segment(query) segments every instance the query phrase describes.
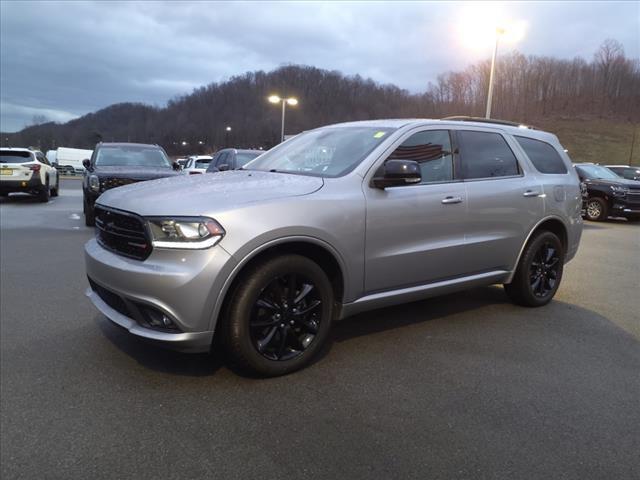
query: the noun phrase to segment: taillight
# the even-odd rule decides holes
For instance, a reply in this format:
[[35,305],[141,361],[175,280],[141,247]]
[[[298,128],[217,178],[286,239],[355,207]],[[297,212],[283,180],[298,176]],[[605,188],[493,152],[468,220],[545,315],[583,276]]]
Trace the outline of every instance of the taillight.
[[32,164],[31,166],[30,164],[28,168],[34,172],[34,173],[38,173],[40,171],[41,167],[41,165],[39,164]]

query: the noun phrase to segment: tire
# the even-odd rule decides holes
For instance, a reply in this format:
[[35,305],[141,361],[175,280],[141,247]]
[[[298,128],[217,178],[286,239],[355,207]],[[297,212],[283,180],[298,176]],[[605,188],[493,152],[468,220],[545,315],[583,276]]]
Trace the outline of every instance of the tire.
[[40,202],[45,203],[49,202],[50,196],[51,196],[51,192],[49,183],[49,179],[47,176],[45,185],[41,188],[38,194],[38,198]]
[[561,242],[554,233],[547,231],[540,231],[528,243],[523,252],[514,276],[512,282],[503,286],[507,295],[516,304],[528,307],[539,307],[548,304],[554,296],[560,284],[562,278],[565,252]]
[[58,197],[59,195],[59,174],[57,174],[56,177],[56,182],[55,187],[51,189],[51,196],[54,197]]
[[585,210],[585,218],[591,221],[603,221],[607,219],[608,215],[608,207],[606,203],[602,198],[596,197],[592,197],[587,200],[587,204]]
[[[303,256],[290,254],[271,258],[255,266],[239,280],[221,324],[222,339],[231,358],[240,369],[262,376],[272,377],[290,373],[305,367],[322,348],[326,341],[331,327],[334,297],[331,283],[322,269],[314,262]],[[291,281],[296,288],[290,289]]]
[[95,214],[93,208],[94,207],[89,206],[86,200],[86,199],[83,198],[83,209],[85,221],[85,225],[89,227],[91,227],[95,226]]

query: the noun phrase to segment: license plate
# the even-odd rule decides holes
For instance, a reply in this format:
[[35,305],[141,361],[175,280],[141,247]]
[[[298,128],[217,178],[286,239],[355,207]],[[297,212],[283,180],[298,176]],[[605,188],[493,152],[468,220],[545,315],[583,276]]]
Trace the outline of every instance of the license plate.
[[11,169],[0,169],[0,175],[11,175],[13,174],[13,170]]

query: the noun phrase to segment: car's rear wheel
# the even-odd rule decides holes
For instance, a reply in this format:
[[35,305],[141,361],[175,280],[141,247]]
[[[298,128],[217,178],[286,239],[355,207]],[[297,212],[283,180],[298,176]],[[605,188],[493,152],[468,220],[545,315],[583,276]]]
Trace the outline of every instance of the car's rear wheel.
[[51,196],[55,197],[59,196],[59,183],[60,181],[58,173],[56,176],[56,181],[55,185],[51,190]]
[[45,183],[45,184],[40,190],[38,193],[38,198],[41,202],[45,203],[49,201],[51,193],[49,182],[49,178],[47,176]]
[[542,306],[550,302],[559,287],[563,273],[564,259],[564,251],[561,241],[553,232],[543,231],[534,236],[525,247],[512,282],[504,285],[505,292],[514,303],[525,306],[532,307]]
[[269,259],[256,266],[242,278],[233,294],[222,324],[222,335],[227,348],[234,361],[241,368],[263,376],[277,376],[293,372],[307,365],[323,346],[330,331],[333,307],[333,291],[327,275],[316,263],[301,255],[285,255]]
[[605,220],[608,216],[608,208],[606,203],[603,199],[596,197],[587,199],[586,212],[586,219],[593,221],[601,221]]

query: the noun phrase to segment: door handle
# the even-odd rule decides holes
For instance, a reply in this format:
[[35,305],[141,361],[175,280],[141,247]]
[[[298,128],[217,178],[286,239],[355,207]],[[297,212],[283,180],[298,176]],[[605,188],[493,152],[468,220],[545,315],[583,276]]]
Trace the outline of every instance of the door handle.
[[447,196],[440,202],[443,204],[454,204],[461,203],[463,198],[459,197]]
[[541,192],[537,191],[528,190],[523,193],[524,198],[525,197],[537,197],[541,195]]

